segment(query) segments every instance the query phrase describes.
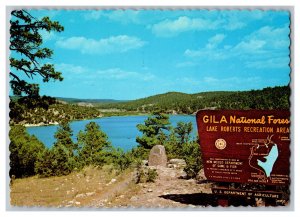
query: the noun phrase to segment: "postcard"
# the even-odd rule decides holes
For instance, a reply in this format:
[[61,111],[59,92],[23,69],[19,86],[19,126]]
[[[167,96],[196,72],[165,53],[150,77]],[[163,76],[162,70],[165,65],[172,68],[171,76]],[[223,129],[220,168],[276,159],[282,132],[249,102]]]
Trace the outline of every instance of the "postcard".
[[52,209],[101,208],[196,208],[204,210],[209,207],[250,207],[254,210],[259,207],[289,207],[291,202],[291,164],[290,158],[292,151],[291,120],[291,32],[292,12],[290,8],[243,8],[239,9],[209,8],[110,8],[63,8],[51,9],[8,7],[9,47],[9,153],[9,196],[11,209],[23,207],[40,207]]

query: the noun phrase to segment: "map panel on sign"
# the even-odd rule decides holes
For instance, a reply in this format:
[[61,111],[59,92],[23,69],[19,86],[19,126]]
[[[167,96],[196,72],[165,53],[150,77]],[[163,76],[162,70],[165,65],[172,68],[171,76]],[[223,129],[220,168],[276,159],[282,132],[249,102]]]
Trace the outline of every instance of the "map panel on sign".
[[202,110],[197,113],[197,123],[200,142],[203,158],[205,175],[209,179],[214,181],[248,183],[257,183],[269,185],[288,185],[290,180],[289,177],[290,136],[290,111],[256,110],[247,111],[233,110],[225,110],[220,111],[214,110]]

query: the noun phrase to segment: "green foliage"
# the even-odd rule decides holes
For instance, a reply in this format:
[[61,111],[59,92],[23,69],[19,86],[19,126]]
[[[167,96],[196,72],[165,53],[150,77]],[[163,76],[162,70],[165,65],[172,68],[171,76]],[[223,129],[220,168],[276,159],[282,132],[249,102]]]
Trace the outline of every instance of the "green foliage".
[[156,169],[147,168],[143,168],[141,164],[138,164],[137,169],[136,183],[138,184],[138,183],[155,182],[156,178],[157,178],[158,174],[156,170]]
[[163,145],[167,137],[165,134],[166,133],[162,130],[168,130],[170,124],[168,115],[162,113],[158,111],[155,111],[152,116],[148,117],[144,124],[138,124],[137,126],[138,130],[142,132],[143,134],[140,138],[139,135],[136,139],[137,143],[142,147],[146,149],[150,149],[155,145]]
[[101,130],[99,125],[94,122],[91,122],[85,126],[85,130],[79,132],[77,137],[80,151],[79,152],[79,158],[82,163],[86,165],[99,165],[103,164],[104,160],[103,158],[105,154],[104,152],[108,150],[108,148],[111,148],[111,145],[106,134],[102,131]]
[[[138,172],[138,182],[154,182],[157,176],[157,171],[150,169],[146,169],[141,166],[141,159],[147,158],[150,150],[148,146],[139,146],[126,153],[122,150],[113,148],[108,140],[107,136],[95,122],[91,122],[86,125],[84,131],[80,131],[77,136],[78,144],[75,144],[72,139],[73,133],[68,122],[64,120],[59,126],[55,135],[56,140],[51,149],[48,149],[33,136],[29,136],[24,126],[13,126],[10,134],[12,141],[10,146],[11,156],[10,156],[12,168],[10,174],[19,177],[28,176],[37,174],[42,177],[57,176],[67,175],[76,169],[81,169],[90,165],[96,166],[113,165],[115,171],[120,172],[124,171],[132,165],[137,164]],[[190,140],[192,129],[191,123],[187,123],[179,122],[175,128],[168,134],[167,130],[170,130],[168,116],[159,113],[155,113],[145,121],[151,132],[143,131],[145,136],[153,136],[164,145],[166,145],[167,153],[175,158],[184,158],[187,164],[185,170],[189,177],[195,177],[201,167],[201,155],[198,143]],[[162,134],[162,129],[166,131]]]
[[187,178],[194,178],[203,166],[202,163],[201,153],[199,143],[197,140],[191,140],[191,133],[193,129],[191,121],[188,123],[178,122],[176,127],[171,130],[168,140],[165,145],[167,155],[169,159],[173,158],[177,158],[184,159],[186,163],[186,167],[184,169],[187,175]]
[[140,161],[144,159],[148,159],[150,151],[150,149],[147,149],[139,145],[139,146],[136,147],[131,150],[131,152],[130,152],[133,159],[136,159],[136,161]]
[[39,174],[40,177],[46,177],[53,176],[55,173],[56,168],[53,162],[54,158],[54,153],[52,150],[46,149],[44,151],[39,153],[37,159],[34,170],[35,172],[35,174]]
[[66,175],[70,173],[76,168],[77,164],[75,157],[70,157],[70,155],[68,151],[65,147],[61,145],[56,146],[46,150],[38,156],[38,158],[35,169],[35,173],[42,177],[59,176]]
[[156,170],[157,169],[151,169],[149,168],[147,172],[146,178],[146,182],[155,182],[156,178],[157,178],[158,174]]
[[123,171],[128,168],[129,168],[132,163],[133,163],[135,159],[132,155],[132,152],[127,152],[125,153],[121,150],[119,150],[119,154],[117,158],[116,158],[114,162],[115,166],[121,171]]
[[73,134],[68,122],[65,121],[60,124],[58,129],[55,135],[56,141],[53,146],[50,150],[46,150],[41,154],[39,156],[38,161],[35,168],[35,172],[42,176],[42,177],[66,175],[72,172],[76,168],[78,164],[77,160],[77,156],[75,156],[75,152],[77,149],[77,145],[73,142],[71,137]]
[[120,109],[124,111],[131,111],[147,113],[152,112],[158,108],[164,111],[165,113],[190,114],[194,113],[201,109],[209,108],[222,109],[289,109],[290,105],[289,101],[290,91],[289,86],[279,86],[277,87],[268,87],[261,90],[241,91],[234,92],[232,91],[224,92],[226,91],[205,92],[193,94],[188,94],[176,92],[172,92],[166,93],[126,102],[114,103],[110,103],[98,105],[100,109]]
[[[10,125],[17,124],[49,124],[59,122],[63,119],[74,120],[90,119],[100,117],[100,112],[96,108],[69,104],[61,104],[57,102],[51,98],[43,96],[41,99],[43,100],[41,104],[41,100],[36,101],[36,103],[32,100],[28,100],[28,97],[24,98],[11,98],[10,105]],[[31,107],[30,103],[34,103]]]
[[187,143],[189,141],[190,137],[190,133],[192,132],[193,128],[192,122],[185,123],[183,122],[179,122],[178,121],[177,126],[174,130],[175,133],[181,144]]
[[[59,126],[55,134],[56,141],[55,142],[51,149],[45,148],[42,143],[38,142],[44,148],[37,149],[36,153],[28,147],[30,143],[26,143],[27,140],[31,142],[33,147],[35,148],[37,139],[26,134],[26,139],[24,143],[23,136],[18,136],[26,133],[25,127],[17,126],[10,133],[12,138],[14,139],[10,146],[11,153],[11,165],[12,169],[10,174],[19,177],[33,175],[37,174],[41,177],[58,176],[67,175],[76,169],[80,169],[90,165],[98,166],[109,165],[113,165],[116,171],[124,171],[135,161],[135,157],[132,151],[126,153],[122,150],[113,148],[108,140],[107,135],[101,131],[100,126],[93,122],[87,124],[84,131],[80,131],[77,136],[78,140],[78,144],[75,144],[72,139],[73,134],[69,124],[67,121],[63,121]],[[25,162],[25,166],[20,165]],[[18,148],[22,145],[21,149]]]
[[187,178],[195,178],[198,173],[203,167],[201,155],[200,147],[198,142],[194,141],[186,143],[183,146],[182,155],[184,160],[185,160],[187,165],[186,166],[184,169],[187,175]]
[[12,126],[9,133],[10,141],[9,149],[10,153],[10,170],[9,174],[10,176],[14,175],[16,177],[22,177],[31,176],[35,174],[34,168],[39,155],[45,150],[45,146],[34,136],[30,136],[26,131],[26,128],[23,126]]
[[65,149],[65,152],[68,152],[69,157],[74,155],[74,150],[78,149],[77,148],[77,145],[72,141],[73,132],[68,121],[64,120],[63,120],[60,124],[54,136],[56,138],[56,142],[54,143],[54,147],[57,147],[62,146],[61,148]]
[[39,96],[39,84],[30,83],[20,78],[21,76],[17,73],[22,73],[30,79],[37,75],[42,76],[43,82],[47,82],[51,80],[63,80],[60,72],[55,71],[53,64],[43,63],[45,59],[51,58],[53,51],[48,48],[42,47],[43,41],[41,34],[41,30],[44,30],[48,32],[54,31],[59,33],[65,29],[58,22],[52,21],[47,17],[40,19],[34,17],[25,10],[15,10],[11,12],[10,29],[10,47],[11,53],[10,62],[11,70],[9,74],[11,78],[10,84],[14,95],[20,96],[24,94],[28,96]]

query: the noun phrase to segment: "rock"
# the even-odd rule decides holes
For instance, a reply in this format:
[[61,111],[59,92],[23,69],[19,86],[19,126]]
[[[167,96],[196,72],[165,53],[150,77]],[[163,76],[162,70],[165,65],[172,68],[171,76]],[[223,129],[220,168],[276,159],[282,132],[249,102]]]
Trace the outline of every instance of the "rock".
[[153,192],[153,190],[152,189],[148,189],[147,192]]
[[88,192],[87,191],[86,196],[91,196],[95,194],[95,192]]
[[134,196],[133,195],[130,199],[130,201],[137,201],[138,199],[138,197]]
[[180,171],[179,176],[179,177],[183,179],[187,179],[187,173],[183,171]]
[[155,145],[151,150],[149,156],[148,165],[151,166],[161,166],[166,167],[167,165],[167,158],[164,146],[160,145]]
[[106,186],[110,185],[117,181],[116,179],[111,179],[111,181],[110,182],[106,184]]
[[85,194],[83,193],[81,194],[77,194],[75,198],[78,198],[85,197]]
[[75,202],[76,205],[80,205],[81,203],[77,201],[78,202]]
[[195,183],[197,181],[193,179],[189,179],[184,182],[192,183]]
[[142,166],[148,166],[148,160],[142,160]]
[[184,168],[186,165],[186,163],[184,159],[170,159],[169,164],[168,166],[172,168]]
[[200,181],[204,180],[208,180],[207,179],[204,173],[204,169],[201,169],[198,173],[196,177],[196,180]]

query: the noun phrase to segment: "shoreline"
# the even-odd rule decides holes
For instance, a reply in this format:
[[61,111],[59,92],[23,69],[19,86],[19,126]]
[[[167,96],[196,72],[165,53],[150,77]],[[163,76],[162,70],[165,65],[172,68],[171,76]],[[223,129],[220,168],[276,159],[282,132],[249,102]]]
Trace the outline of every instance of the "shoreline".
[[33,124],[25,124],[22,126],[29,127],[35,127],[46,126],[59,125],[59,123],[57,122],[52,122],[48,124],[43,123]]
[[[115,117],[122,117],[139,116],[148,116],[152,114],[148,113],[138,113],[136,114],[127,114],[121,115],[123,114],[117,115],[105,115],[105,114],[101,116],[89,119],[78,119],[70,120],[70,122],[80,121],[89,120],[104,118]],[[30,123],[22,124],[15,124],[18,125],[22,125],[26,127],[27,128],[34,127],[51,126],[55,125],[59,125],[59,122],[55,121],[48,124],[42,122],[37,124],[28,124]],[[178,116],[176,115],[191,116],[196,116],[193,114],[167,114],[169,115]]]

